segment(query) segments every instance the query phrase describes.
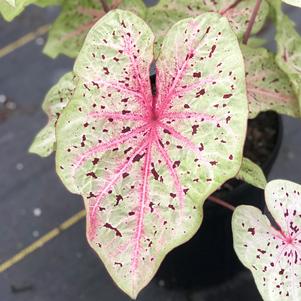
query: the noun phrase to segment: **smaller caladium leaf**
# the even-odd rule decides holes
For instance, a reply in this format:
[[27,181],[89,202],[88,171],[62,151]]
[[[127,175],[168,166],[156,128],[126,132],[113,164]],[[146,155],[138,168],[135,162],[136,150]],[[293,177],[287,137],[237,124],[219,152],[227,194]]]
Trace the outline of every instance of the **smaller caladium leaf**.
[[[147,22],[150,26],[155,34],[156,39],[155,44],[155,57],[158,54],[164,37],[169,28],[176,22],[187,17],[194,17],[207,12],[215,12],[220,14],[228,19],[232,28],[238,37],[241,38],[246,30],[255,4],[253,0],[244,0],[240,1],[230,0],[215,0],[217,1],[207,0],[200,1],[194,0],[160,0],[158,4],[152,7],[147,10],[146,19]],[[256,18],[254,25],[252,29],[252,33],[257,33],[263,26],[269,11],[269,7],[266,1],[263,0],[261,4],[260,10]]]
[[295,117],[300,117],[299,106],[298,101],[291,83],[287,76],[278,66],[275,60],[275,55],[262,48],[253,48],[241,45],[241,49],[245,60],[246,76],[247,89],[249,106],[249,118],[254,118],[262,111],[272,110],[282,114],[284,114]]
[[[77,56],[81,48],[85,38],[88,32],[91,28],[99,19],[105,15],[105,13],[99,0],[73,0],[63,2],[61,13],[54,23],[50,30],[47,42],[43,50],[44,53],[53,58],[57,57],[59,54],[63,54],[73,58]],[[111,10],[117,8],[131,11],[141,17],[144,18],[146,8],[142,0],[107,0]]]
[[258,165],[247,158],[243,158],[241,167],[238,174],[237,174],[236,178],[254,186],[259,188],[264,189],[267,183],[266,177],[265,176],[262,170]]
[[237,207],[233,215],[232,222],[232,226],[235,250],[242,263],[252,272],[257,286],[262,296],[265,301],[301,301],[301,194],[301,186],[295,183],[283,180],[275,180],[268,183],[265,189],[265,196],[268,209],[274,219],[279,230],[272,226],[268,218],[262,214],[260,210],[254,207],[245,205]]
[[153,61],[153,46],[154,36],[148,25],[135,14],[122,10],[114,10],[99,20],[89,32],[74,65],[74,71],[79,79],[74,95],[58,120],[56,131],[57,137],[56,163],[58,174],[68,189],[83,196],[87,212],[87,237],[90,244],[102,260],[117,285],[134,299],[141,289],[151,280],[163,259],[169,251],[191,238],[200,226],[203,214],[202,206],[208,196],[223,184],[226,180],[235,176],[240,168],[247,123],[247,102],[244,64],[238,41],[226,18],[214,13],[207,13],[195,18],[185,19],[174,25],[166,35],[156,66],[156,95],[152,95],[150,80],[150,67]]
[[69,72],[62,77],[57,84],[53,86],[47,94],[44,101],[42,106],[43,110],[48,116],[49,119],[47,125],[38,133],[29,149],[29,153],[34,153],[40,155],[41,157],[45,157],[51,154],[55,149],[55,144],[56,140],[55,133],[55,127],[58,119],[63,110],[69,101],[71,99],[75,89],[77,80],[73,72]]
[[301,0],[281,0],[284,2],[290,5],[297,6],[297,7],[301,7]]
[[43,7],[49,6],[51,5],[55,5],[59,4],[62,0],[0,0],[0,13],[6,21],[11,21],[25,9],[28,5],[33,4]]

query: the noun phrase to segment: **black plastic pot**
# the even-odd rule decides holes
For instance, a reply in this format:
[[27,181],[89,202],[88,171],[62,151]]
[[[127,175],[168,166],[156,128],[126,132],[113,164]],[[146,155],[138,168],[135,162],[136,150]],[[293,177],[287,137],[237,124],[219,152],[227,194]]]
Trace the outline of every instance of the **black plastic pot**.
[[[207,200],[204,207],[204,218],[201,227],[193,238],[188,242],[169,253],[163,262],[155,278],[159,281],[164,281],[164,286],[173,289],[204,289],[209,287],[218,285],[225,281],[230,279],[238,273],[245,269],[239,261],[234,251],[233,246],[231,223],[232,212]],[[254,187],[245,183],[237,181],[235,184],[236,188],[231,191],[219,191],[217,195],[235,206],[243,204],[252,205],[264,210],[265,205],[264,200],[263,190]],[[282,125],[281,118],[275,113],[268,112],[263,114],[269,115],[274,114],[276,122],[276,135],[274,148],[269,157],[263,165],[262,168],[265,174],[268,175],[276,159],[282,140]]]

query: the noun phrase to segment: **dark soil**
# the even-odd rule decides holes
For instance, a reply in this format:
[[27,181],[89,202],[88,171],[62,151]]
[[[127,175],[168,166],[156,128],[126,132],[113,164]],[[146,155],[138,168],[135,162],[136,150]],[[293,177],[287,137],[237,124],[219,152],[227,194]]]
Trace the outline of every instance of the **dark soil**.
[[279,129],[279,118],[277,114],[273,112],[261,112],[255,119],[249,120],[246,140],[244,148],[244,156],[256,163],[263,168],[267,165],[270,157],[274,150],[277,143],[277,137]]

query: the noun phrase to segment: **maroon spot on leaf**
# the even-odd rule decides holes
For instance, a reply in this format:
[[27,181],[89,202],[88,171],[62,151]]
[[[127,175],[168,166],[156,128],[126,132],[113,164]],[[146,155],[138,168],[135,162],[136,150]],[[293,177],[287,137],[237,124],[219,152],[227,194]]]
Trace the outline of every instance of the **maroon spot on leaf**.
[[252,227],[248,228],[248,232],[250,232],[253,237],[255,234],[255,228],[250,228]]
[[193,75],[193,77],[198,78],[202,77],[201,76],[201,72],[194,72]]
[[216,45],[213,45],[211,48],[211,50],[209,54],[209,58],[211,58],[216,49]]
[[129,176],[129,173],[126,172],[122,174],[122,177],[125,178]]
[[122,237],[122,235],[120,231],[116,228],[111,225],[112,224],[106,223],[103,227],[107,228],[114,231],[116,235],[116,236],[121,237]]
[[93,165],[95,165],[99,162],[99,158],[94,158],[92,162]]
[[154,204],[155,203],[151,202],[149,203],[149,207],[152,213],[154,210]]
[[174,193],[170,193],[170,196],[173,198],[177,197],[176,196],[176,194]]
[[192,135],[193,135],[197,134],[197,130],[199,127],[199,125],[193,125],[192,128]]
[[152,175],[153,175],[155,180],[158,180],[159,179],[159,175],[155,169],[156,168],[152,168],[151,171]]
[[175,210],[175,207],[171,204],[169,204],[168,208],[173,209],[171,210]]
[[224,94],[223,97],[224,99],[228,99],[228,98],[232,97],[233,94],[229,93],[231,94]]
[[121,200],[122,202],[123,198],[120,194],[118,195],[116,195],[116,202],[114,206],[118,206]]
[[105,75],[109,75],[110,72],[109,71],[107,67],[103,67],[104,73]]
[[94,172],[90,172],[85,175],[88,176],[89,176],[95,179],[97,179],[97,177],[95,173]]
[[205,89],[204,88],[202,89],[196,93],[196,97],[199,98],[199,97],[204,95],[205,93]]
[[118,262],[114,262],[114,265],[116,265],[120,267],[124,266],[123,265],[122,263]]

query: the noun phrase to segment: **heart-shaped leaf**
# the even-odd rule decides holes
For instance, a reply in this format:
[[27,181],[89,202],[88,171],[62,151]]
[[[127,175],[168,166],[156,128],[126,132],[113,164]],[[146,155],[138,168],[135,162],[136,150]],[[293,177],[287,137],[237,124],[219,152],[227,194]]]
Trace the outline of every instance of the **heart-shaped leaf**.
[[28,5],[33,4],[43,7],[49,6],[51,5],[55,5],[59,4],[62,0],[0,0],[0,13],[6,21],[11,21],[25,9]]
[[298,100],[295,94],[289,79],[285,73],[279,68],[275,61],[275,56],[263,48],[252,48],[241,45],[241,49],[245,60],[246,75],[247,89],[249,105],[249,118],[254,118],[262,111],[272,110],[282,114],[284,114],[295,117],[300,117]]
[[[156,6],[151,7],[147,10],[146,19],[147,22],[150,26],[155,34],[156,39],[155,44],[155,52],[158,53],[165,35],[168,30],[173,24],[182,19],[189,17],[195,17],[206,12],[216,12],[228,18],[232,28],[239,38],[241,38],[246,30],[255,4],[253,0],[244,0],[240,1],[230,0],[205,0],[201,1],[193,0],[160,0]],[[261,4],[260,10],[256,18],[252,31],[252,33],[257,33],[263,26],[269,11],[269,7],[266,1],[263,0]]]
[[256,164],[249,159],[247,158],[243,158],[240,170],[236,176],[237,179],[244,181],[247,183],[259,188],[264,189],[267,183],[266,178],[261,168]]
[[[49,32],[48,40],[43,50],[44,53],[53,58],[56,58],[59,54],[63,54],[73,58],[77,56],[83,44],[85,38],[88,32],[92,27],[105,13],[101,4],[101,1],[97,0],[74,0],[63,2],[61,12],[59,16],[55,21]],[[131,11],[143,18],[144,17],[146,8],[142,0],[111,0],[107,2],[112,10],[113,9],[117,8]]]
[[297,6],[297,7],[301,7],[301,0],[281,0],[284,2],[290,5]]
[[57,124],[57,147],[56,160],[58,174],[70,191],[83,195],[87,212],[87,235],[89,243],[103,261],[109,272],[120,288],[132,297],[136,297],[138,293],[152,278],[166,254],[172,249],[190,239],[200,226],[202,219],[202,206],[206,198],[228,179],[236,175],[240,166],[247,119],[247,104],[244,75],[244,65],[238,42],[226,19],[215,13],[208,13],[194,19],[186,19],[178,23],[167,33],[160,56],[156,64],[156,96],[152,96],[149,74],[150,65],[153,60],[153,34],[144,21],[130,12],[115,10],[103,17],[90,31],[75,64],[74,71],[79,80],[74,96],[62,113]]
[[256,284],[262,296],[265,301],[297,301],[301,300],[301,239],[300,235],[301,231],[301,186],[292,182],[281,180],[275,180],[267,184],[265,191],[266,204],[270,212],[279,228],[279,230],[272,226],[268,218],[262,214],[260,210],[251,206],[238,206],[233,215],[232,224],[234,240],[234,248],[240,260],[246,267],[250,269],[255,279]]
[[29,152],[37,154],[43,157],[50,155],[55,149],[56,140],[55,133],[55,127],[58,119],[63,110],[71,98],[74,92],[76,85],[77,80],[73,72],[69,72],[62,77],[57,84],[52,87],[47,94],[44,101],[42,106],[43,110],[48,116],[48,122],[46,126],[38,133],[30,147]]

